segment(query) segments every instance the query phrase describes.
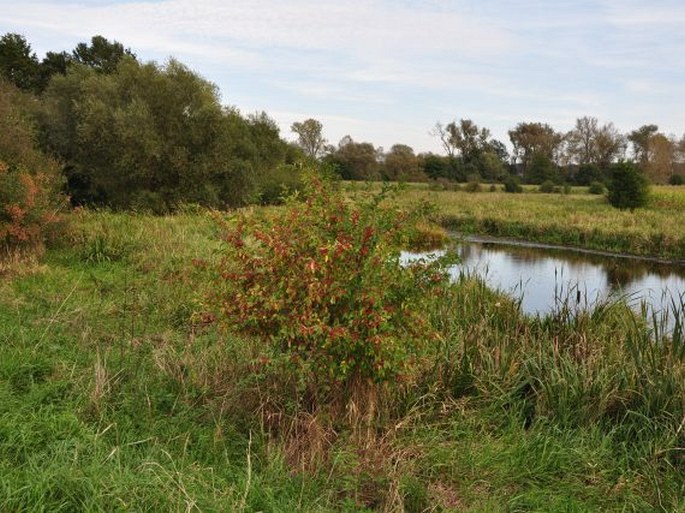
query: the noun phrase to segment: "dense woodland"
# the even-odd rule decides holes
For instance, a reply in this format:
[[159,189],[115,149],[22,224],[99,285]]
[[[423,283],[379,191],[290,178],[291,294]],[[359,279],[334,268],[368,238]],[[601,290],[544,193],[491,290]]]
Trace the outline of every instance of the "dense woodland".
[[345,180],[386,180],[454,182],[505,182],[513,178],[532,184],[544,183],[585,185],[611,180],[611,166],[618,161],[633,160],[653,183],[682,183],[685,166],[685,139],[661,133],[656,125],[645,125],[623,135],[611,122],[603,123],[593,117],[578,118],[574,129],[565,134],[542,122],[521,122],[509,131],[511,154],[504,143],[491,137],[490,131],[469,119],[436,124],[431,133],[441,141],[445,154],[417,153],[408,145],[396,144],[386,151],[370,142],[358,142],[348,135],[333,146],[324,138],[324,126],[314,118],[292,124],[291,132],[298,137],[294,144],[283,139],[275,122],[264,112],[245,115],[235,108],[221,105],[218,88],[173,58],[164,64],[143,61],[121,43],[97,36],[69,51],[48,52],[40,61],[27,40],[19,34],[8,33],[0,38],[0,85],[4,122],[2,158],[10,168],[19,164],[34,174],[42,166],[13,157],[14,131],[24,133],[35,150],[63,182],[63,189],[73,204],[167,212],[189,203],[221,208],[278,201],[283,191],[299,186],[298,163],[305,159],[317,160]]

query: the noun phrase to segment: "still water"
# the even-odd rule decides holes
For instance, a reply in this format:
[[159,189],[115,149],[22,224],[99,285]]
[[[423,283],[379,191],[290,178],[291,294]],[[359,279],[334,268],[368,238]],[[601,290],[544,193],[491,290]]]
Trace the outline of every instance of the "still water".
[[523,312],[530,314],[543,314],[553,311],[560,301],[566,301],[581,308],[591,306],[599,301],[622,297],[637,308],[644,304],[649,311],[661,315],[670,310],[673,303],[680,306],[685,296],[685,265],[671,264],[660,262],[559,248],[517,244],[485,239],[473,238],[461,242],[457,249],[461,261],[449,270],[456,277],[465,272],[483,277],[489,286],[505,292],[520,300]]

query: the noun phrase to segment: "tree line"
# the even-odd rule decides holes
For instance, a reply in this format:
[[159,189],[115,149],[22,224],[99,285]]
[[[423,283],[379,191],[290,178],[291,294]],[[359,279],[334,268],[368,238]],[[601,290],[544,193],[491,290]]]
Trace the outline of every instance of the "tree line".
[[626,134],[621,133],[612,123],[600,124],[597,118],[588,116],[577,119],[574,128],[566,133],[557,131],[545,122],[521,122],[508,132],[512,149],[511,154],[504,143],[492,137],[489,129],[480,127],[470,119],[463,119],[445,124],[438,122],[430,133],[439,139],[444,151],[443,155],[428,153],[415,154],[411,147],[401,144],[393,145],[388,153],[368,142],[358,142],[346,135],[336,146],[328,145],[323,136],[321,123],[313,119],[293,124],[292,129],[298,136],[298,143],[306,154],[331,165],[343,178],[351,180],[415,180],[444,179],[460,182],[475,180],[498,182],[514,176],[532,184],[547,182],[589,185],[594,182],[605,182],[611,179],[611,169],[614,164],[627,160],[635,163],[652,183],[682,184],[685,177],[685,134],[681,139],[663,134],[656,125],[645,125]]
[[[119,43],[97,35],[68,51],[48,52],[40,61],[23,35],[8,33],[0,38],[0,91],[20,111],[21,123],[29,125],[35,149],[59,164],[63,188],[73,204],[168,212],[187,202],[218,208],[229,208],[255,202],[275,202],[284,191],[298,186],[298,162],[308,159],[326,166],[345,180],[474,181],[504,182],[513,177],[529,183],[568,183],[581,185],[610,180],[612,164],[631,158],[653,183],[680,183],[685,169],[685,136],[680,139],[661,133],[656,125],[645,125],[624,135],[611,123],[601,123],[594,117],[579,118],[572,130],[564,134],[541,122],[521,122],[508,132],[512,152],[487,129],[468,119],[436,124],[431,133],[441,142],[444,154],[417,153],[407,144],[394,144],[387,152],[371,143],[357,141],[348,135],[332,146],[323,135],[323,124],[313,118],[294,123],[290,129],[297,139],[293,144],[283,138],[276,123],[264,112],[245,115],[220,103],[218,88],[173,58],[163,64],[141,61],[134,52]],[[11,169],[16,167],[6,151],[0,146],[0,159]],[[12,140],[13,124],[5,139]]]
[[[133,52],[117,42],[96,35],[87,43],[80,43],[70,52],[48,52],[40,62],[24,37],[17,34],[5,34],[0,40],[0,94],[21,98],[22,122],[31,125],[36,149],[60,162],[64,189],[73,204],[105,206],[117,209],[143,209],[160,213],[170,211],[184,203],[195,203],[216,208],[228,208],[272,199],[280,194],[281,186],[291,184],[293,180],[290,170],[302,156],[302,150],[282,138],[277,124],[263,112],[243,116],[237,109],[221,105],[218,88],[173,58],[161,65],[154,62],[141,62]],[[4,151],[0,147],[0,158],[7,158]]]

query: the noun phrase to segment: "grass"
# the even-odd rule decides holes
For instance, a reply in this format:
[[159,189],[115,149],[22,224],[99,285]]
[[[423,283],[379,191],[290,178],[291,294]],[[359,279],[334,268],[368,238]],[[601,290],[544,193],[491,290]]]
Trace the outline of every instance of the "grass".
[[[252,391],[268,392],[253,371],[254,340],[240,339],[208,322],[204,300],[212,285],[212,265],[219,256],[218,230],[209,213],[190,213],[164,217],[87,211],[74,215],[68,240],[28,266],[13,264],[0,279],[0,511],[683,511],[685,507],[685,368],[682,339],[657,333],[621,304],[601,305],[587,315],[573,316],[561,306],[548,318],[523,317],[517,304],[487,289],[481,282],[465,277],[429,305],[432,322],[441,336],[425,353],[421,372],[413,386],[387,391],[387,417],[363,443],[350,432],[338,431],[331,437],[316,431],[317,418],[299,417],[291,426],[297,437],[274,437]],[[509,208],[523,216],[522,198],[490,193],[424,193],[458,218],[466,207],[486,203],[499,213]],[[555,197],[552,208],[568,213],[592,211],[634,220],[628,213],[614,213],[590,195]],[[544,195],[531,196],[538,221],[543,218]],[[320,451],[318,460],[301,458],[316,445]]]
[[[445,228],[467,234],[488,235],[620,253],[683,261],[685,249],[685,187],[658,186],[652,187],[649,207],[633,212],[618,210],[610,206],[604,196],[587,194],[587,188],[573,187],[571,194],[543,194],[527,186],[523,194],[508,194],[501,191],[472,193],[461,191],[434,191],[424,184],[410,184],[402,193],[402,200],[409,202],[429,201],[437,207],[436,220]],[[360,189],[359,184],[353,184],[352,189]]]

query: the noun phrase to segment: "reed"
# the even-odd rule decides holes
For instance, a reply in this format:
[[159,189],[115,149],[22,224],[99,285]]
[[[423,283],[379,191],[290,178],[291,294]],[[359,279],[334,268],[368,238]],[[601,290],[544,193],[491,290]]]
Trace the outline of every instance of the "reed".
[[550,316],[523,316],[519,303],[488,289],[482,281],[466,275],[425,299],[425,312],[437,337],[423,342],[411,383],[398,380],[375,398],[379,414],[363,436],[340,427],[333,432],[319,429],[327,420],[298,411],[290,374],[262,373],[260,363],[261,341],[217,328],[203,300],[212,282],[212,264],[218,260],[219,232],[209,213],[198,212],[166,217],[86,211],[72,217],[72,238],[60,247],[48,249],[40,265],[32,265],[32,273],[14,273],[0,280],[0,510],[7,511],[218,511],[679,511],[685,509],[685,376],[682,301],[672,304],[670,331],[659,317],[637,315],[621,301],[592,305],[580,311],[562,297]]

